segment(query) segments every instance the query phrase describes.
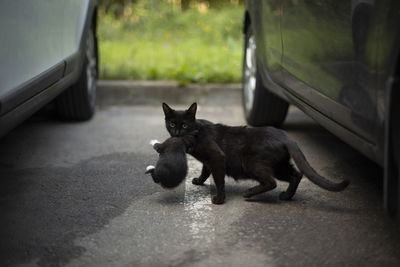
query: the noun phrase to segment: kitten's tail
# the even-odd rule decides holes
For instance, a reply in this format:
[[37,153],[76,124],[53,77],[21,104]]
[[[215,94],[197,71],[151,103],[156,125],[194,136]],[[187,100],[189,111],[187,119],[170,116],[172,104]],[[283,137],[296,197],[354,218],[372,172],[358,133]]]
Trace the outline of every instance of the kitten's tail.
[[288,150],[296,165],[299,169],[310,181],[324,189],[335,192],[341,191],[345,189],[349,185],[350,181],[348,180],[344,180],[338,183],[335,183],[323,177],[316,172],[310,165],[306,159],[304,155],[295,142],[289,139],[287,139],[285,143]]

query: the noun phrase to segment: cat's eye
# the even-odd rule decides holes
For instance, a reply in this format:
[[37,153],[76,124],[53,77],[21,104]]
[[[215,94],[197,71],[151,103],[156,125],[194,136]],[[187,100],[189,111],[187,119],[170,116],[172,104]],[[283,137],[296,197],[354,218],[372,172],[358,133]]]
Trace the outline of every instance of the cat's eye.
[[173,128],[175,127],[175,123],[171,122],[170,121],[169,125],[172,129]]
[[182,123],[182,128],[186,129],[188,126],[188,125],[184,123],[183,125]]

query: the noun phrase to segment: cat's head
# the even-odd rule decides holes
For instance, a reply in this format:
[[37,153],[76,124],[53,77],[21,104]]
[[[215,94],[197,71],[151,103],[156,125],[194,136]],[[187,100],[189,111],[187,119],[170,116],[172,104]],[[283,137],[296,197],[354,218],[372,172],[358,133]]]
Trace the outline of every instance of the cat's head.
[[196,121],[195,117],[197,108],[197,104],[193,103],[187,110],[175,110],[171,108],[164,102],[162,105],[165,116],[166,127],[170,135],[174,137],[184,136],[192,133],[196,131]]

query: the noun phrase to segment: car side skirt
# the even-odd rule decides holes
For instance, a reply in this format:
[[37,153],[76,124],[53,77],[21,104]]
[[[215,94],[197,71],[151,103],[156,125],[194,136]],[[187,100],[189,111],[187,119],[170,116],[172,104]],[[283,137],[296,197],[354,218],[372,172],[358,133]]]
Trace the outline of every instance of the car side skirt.
[[70,75],[66,76],[57,82],[51,85],[47,88],[10,111],[1,116],[0,117],[0,137],[4,136],[6,133],[18,125],[23,121],[30,117],[31,115],[39,110],[44,106],[51,101],[57,96],[66,88],[72,85],[76,80],[79,73],[74,71]]
[[342,140],[359,151],[372,160],[382,166],[383,166],[383,160],[377,156],[379,154],[376,144],[371,143],[339,124],[333,120],[327,117],[312,107],[295,96],[291,94],[287,93],[288,98],[291,103],[295,103],[296,106],[320,124],[329,131],[340,138]]
[[313,119],[342,140],[359,151],[372,160],[382,166],[383,166],[383,157],[377,156],[382,154],[376,144],[371,142],[351,131],[345,127],[317,110],[283,87],[274,82],[269,75],[262,61],[263,60],[258,60],[258,68],[262,70],[261,75],[263,84],[266,89],[292,104],[296,105],[296,106]]

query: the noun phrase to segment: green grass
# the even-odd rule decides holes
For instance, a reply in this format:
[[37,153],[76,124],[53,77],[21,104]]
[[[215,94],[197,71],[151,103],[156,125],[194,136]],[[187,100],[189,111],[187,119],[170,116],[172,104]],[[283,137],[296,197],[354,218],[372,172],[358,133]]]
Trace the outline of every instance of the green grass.
[[100,13],[99,28],[100,78],[105,79],[163,80],[176,80],[183,84],[191,82],[198,83],[204,83],[213,82],[220,83],[241,82],[241,69],[243,38],[241,30],[242,26],[243,6],[229,5],[221,9],[209,10],[201,14],[196,7],[183,12],[173,5],[165,2],[138,1],[138,3],[125,8],[123,15],[117,19],[108,14]]

